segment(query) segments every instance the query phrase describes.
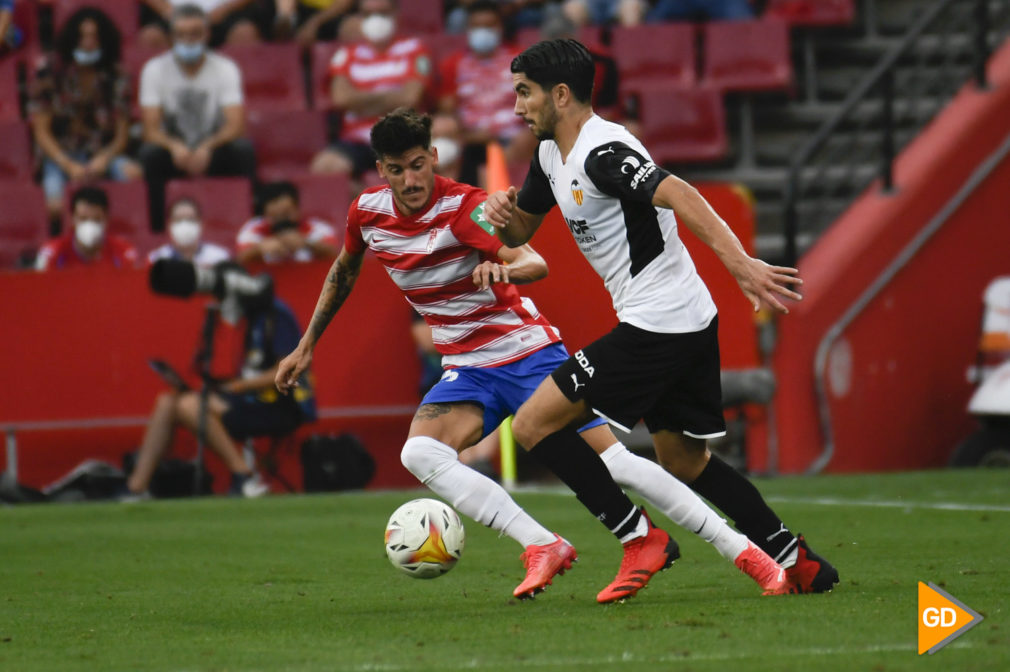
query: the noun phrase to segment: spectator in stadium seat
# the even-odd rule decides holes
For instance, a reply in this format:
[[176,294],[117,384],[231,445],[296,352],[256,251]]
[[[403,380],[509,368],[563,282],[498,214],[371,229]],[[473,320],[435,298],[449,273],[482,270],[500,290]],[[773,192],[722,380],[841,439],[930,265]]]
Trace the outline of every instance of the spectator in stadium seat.
[[142,46],[158,51],[170,48],[172,41],[170,37],[170,27],[175,9],[188,4],[196,5],[204,11],[207,16],[210,29],[210,45],[216,47],[222,44],[235,45],[255,44],[261,41],[261,29],[263,22],[263,13],[257,0],[141,0],[141,29],[138,35],[138,41]]
[[207,49],[209,26],[205,12],[195,5],[183,5],[174,10],[172,26],[174,44],[171,51],[152,58],[142,69],[139,98],[142,112],[144,146],[139,150],[148,187],[152,226],[158,232],[164,228],[164,185],[167,180],[180,176],[241,176],[255,180],[255,156],[252,143],[244,137],[245,127],[241,73],[234,61]]
[[87,7],[75,12],[64,25],[57,39],[56,56],[41,59],[32,81],[28,110],[35,141],[40,151],[42,182],[51,218],[58,219],[62,210],[65,187],[68,181],[78,182],[109,177],[116,180],[138,179],[141,175],[139,164],[126,157],[130,118],[130,98],[128,80],[119,65],[120,35],[112,21],[98,9]]
[[[234,379],[216,385],[208,399],[206,433],[207,446],[223,461],[231,473],[230,494],[255,498],[267,493],[269,488],[245,462],[234,442],[260,436],[284,436],[292,433],[303,423],[316,420],[316,407],[311,372],[300,377],[298,390],[292,395],[279,395],[273,383],[278,361],[298,343],[302,333],[291,308],[275,297],[269,309],[245,314],[244,354],[240,372]],[[175,428],[180,425],[194,432],[198,430],[200,394],[191,390],[174,390],[158,396],[137,456],[136,466],[130,475],[122,499],[126,501],[149,497],[147,489],[158,463],[171,446]]]
[[300,212],[300,193],[292,182],[280,181],[264,185],[261,190],[262,216],[254,217],[242,226],[237,237],[237,258],[240,263],[247,264],[255,262],[276,263],[287,261],[306,262],[318,259],[334,259],[337,255],[337,241],[334,226],[316,217],[303,217]]
[[348,14],[354,4],[354,0],[274,0],[275,12],[273,27],[274,39],[282,40],[293,39],[303,48],[309,48],[316,40],[329,41],[337,39],[339,28],[343,18]]
[[137,252],[129,242],[107,232],[108,214],[109,207],[107,194],[100,188],[87,186],[79,189],[73,194],[71,201],[72,231],[49,241],[41,248],[36,260],[36,269],[40,271],[87,266],[99,266],[119,268],[131,268],[137,265]]
[[645,21],[649,23],[680,21],[739,20],[745,20],[754,18],[755,14],[754,8],[749,0],[654,0],[645,15]]
[[458,119],[453,114],[439,113],[432,116],[432,147],[437,153],[437,161],[434,167],[436,174],[459,181],[461,172],[463,147],[462,130]]
[[231,253],[220,245],[202,240],[203,229],[200,206],[194,199],[184,197],[173,202],[169,208],[168,234],[171,241],[149,252],[148,262],[152,264],[159,259],[167,258],[188,261],[199,267],[210,267],[231,258]]
[[420,38],[396,36],[396,0],[361,0],[359,10],[360,28],[365,40],[338,49],[330,63],[331,97],[335,108],[343,113],[343,122],[338,142],[315,156],[310,169],[316,173],[337,173],[358,175],[375,168],[375,158],[369,145],[369,129],[381,116],[399,107],[420,107],[430,80],[432,65],[427,47]]
[[649,6],[645,0],[565,0],[562,6],[562,14],[579,27],[590,25],[606,26],[612,24],[624,26],[632,26],[641,24]]
[[461,123],[465,148],[460,180],[466,183],[478,184],[478,167],[485,162],[485,149],[488,142],[494,140],[502,144],[508,164],[529,163],[537,141],[514,111],[514,96],[512,78],[509,67],[512,60],[520,51],[504,42],[504,24],[498,3],[493,0],[476,0],[467,6],[467,48],[451,55],[440,64],[439,111],[457,115]]

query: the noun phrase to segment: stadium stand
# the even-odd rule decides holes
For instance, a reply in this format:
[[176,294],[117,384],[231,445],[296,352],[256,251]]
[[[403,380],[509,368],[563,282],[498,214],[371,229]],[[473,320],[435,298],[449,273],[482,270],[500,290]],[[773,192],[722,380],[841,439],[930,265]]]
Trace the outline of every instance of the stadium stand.
[[765,13],[765,17],[778,17],[793,25],[818,26],[849,25],[852,21],[855,13],[854,0],[769,0]]
[[722,158],[726,155],[728,144],[725,122],[725,113],[721,94],[715,89],[703,86],[687,89],[661,84],[638,86],[633,91],[639,100],[642,140],[657,163],[679,163],[695,161],[712,161]]
[[398,23],[402,31],[411,34],[425,34],[436,35],[442,32],[443,12],[443,5],[442,0],[402,0],[398,7]]
[[0,122],[16,120],[21,119],[17,74],[17,65],[14,59],[6,59],[0,62]]
[[166,203],[171,203],[183,196],[191,197],[200,205],[203,224],[203,239],[233,250],[236,235],[243,222],[252,216],[252,191],[250,183],[242,178],[201,178],[186,180],[171,180],[166,187]]
[[139,24],[139,7],[140,3],[136,0],[103,0],[99,2],[95,0],[52,0],[54,34],[58,34],[66,21],[77,11],[85,7],[95,7],[100,9],[106,14],[119,30],[122,43],[129,43],[135,40]]
[[613,55],[618,64],[622,89],[633,89],[656,82],[683,87],[691,87],[697,83],[697,63],[694,25],[685,23],[643,25],[634,27],[617,27],[613,29],[611,40]]
[[704,41],[704,67],[703,82],[707,85],[723,91],[757,91],[786,89],[792,84],[793,76],[788,28],[785,22],[775,19],[756,21],[741,21],[709,22],[703,27]]
[[[0,270],[8,270],[14,268],[24,261],[30,262],[35,252],[45,241],[48,228],[47,214],[44,195],[40,187],[29,181],[0,181],[0,203],[4,203],[0,210]],[[0,147],[4,141],[0,138]]]
[[[524,49],[544,39],[541,28],[534,27],[530,28],[522,28],[516,32],[516,44],[520,49]],[[587,45],[598,44],[601,40],[601,29],[597,26],[584,26],[578,29],[578,35],[577,39]]]
[[334,224],[340,239],[345,226],[347,210],[351,200],[349,177],[345,175],[323,175],[303,174],[287,178],[298,187],[300,198],[300,212],[305,217],[317,217]]
[[13,180],[31,179],[32,173],[32,156],[28,130],[26,124],[18,120],[0,122],[0,179]]
[[330,78],[328,74],[329,64],[334,54],[340,45],[337,41],[330,42],[318,42],[313,45],[311,53],[310,91],[313,108],[319,110],[330,110],[333,106],[329,95],[330,87]]
[[312,110],[252,110],[247,116],[248,135],[255,146],[259,178],[265,181],[281,179],[307,172],[312,156],[327,143],[327,121],[323,112]]
[[295,44],[259,44],[254,45],[224,47],[219,52],[236,61],[242,73],[246,110],[307,110],[300,47]]

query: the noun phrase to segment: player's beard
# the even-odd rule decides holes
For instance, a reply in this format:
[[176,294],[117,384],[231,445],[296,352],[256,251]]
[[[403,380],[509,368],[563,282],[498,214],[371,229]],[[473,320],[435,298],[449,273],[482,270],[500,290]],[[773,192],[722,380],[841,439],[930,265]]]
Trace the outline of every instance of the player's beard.
[[553,140],[556,126],[559,119],[559,114],[552,100],[548,99],[547,104],[543,111],[543,118],[542,122],[536,124],[536,131],[533,133],[538,140]]

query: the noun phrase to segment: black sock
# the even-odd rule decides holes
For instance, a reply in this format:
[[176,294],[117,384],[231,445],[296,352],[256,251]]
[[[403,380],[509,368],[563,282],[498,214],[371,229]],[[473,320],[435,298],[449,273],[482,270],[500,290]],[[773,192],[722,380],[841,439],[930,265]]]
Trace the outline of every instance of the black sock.
[[564,429],[546,437],[528,451],[554,473],[574,492],[581,503],[619,539],[635,530],[642,514],[614,481],[602,460],[578,434],[575,429]]
[[795,549],[796,539],[780,519],[765,502],[757,488],[744,476],[713,454],[706,467],[690,486],[729,517],[739,531],[778,562],[782,562]]

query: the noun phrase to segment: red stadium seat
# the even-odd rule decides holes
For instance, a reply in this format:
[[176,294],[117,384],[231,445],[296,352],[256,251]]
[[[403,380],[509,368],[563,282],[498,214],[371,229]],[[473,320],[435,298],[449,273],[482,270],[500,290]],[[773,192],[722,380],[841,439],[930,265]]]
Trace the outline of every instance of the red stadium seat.
[[30,181],[0,181],[0,203],[4,203],[0,210],[0,270],[7,270],[16,267],[22,259],[30,259],[47,238],[48,218],[44,195],[40,187]]
[[239,47],[225,47],[220,52],[236,61],[242,73],[246,110],[302,110],[307,109],[300,48],[297,44],[259,44]]
[[133,115],[138,118],[140,113],[139,98],[140,76],[144,66],[149,60],[161,52],[133,43],[123,45],[121,63],[129,79],[131,98],[131,110]]
[[32,158],[31,147],[27,125],[20,121],[0,122],[0,179],[9,180],[30,179],[32,172]]
[[400,0],[398,8],[398,25],[401,32],[408,34],[436,34],[442,32],[443,22],[443,0]]
[[320,175],[305,174],[290,179],[298,187],[300,195],[300,210],[302,215],[317,217],[329,222],[337,228],[338,232],[342,232],[346,223],[347,211],[351,201],[349,177],[345,175]]
[[690,87],[697,82],[697,64],[694,25],[685,23],[645,24],[633,27],[615,27],[612,32],[611,49],[619,69],[621,89],[634,89],[646,84],[658,82],[671,86]]
[[136,0],[52,0],[54,34],[58,35],[66,21],[76,12],[85,7],[96,7],[106,14],[119,30],[122,43],[128,43],[133,41],[138,31],[139,25],[139,7],[140,3]]
[[[543,40],[542,32],[539,27],[527,27],[519,30],[516,35],[516,44],[521,49],[525,49]],[[597,26],[583,26],[578,31],[576,38],[582,43],[587,46],[600,43],[600,28]]]
[[664,86],[647,86],[636,90],[639,100],[643,142],[656,162],[660,164],[715,160],[725,157],[728,148],[724,108],[721,95],[717,90],[703,86],[687,89]]
[[782,19],[792,25],[813,26],[825,26],[848,25],[853,22],[855,11],[854,0],[769,0],[765,12],[765,17],[774,17]]
[[[109,231],[132,241],[150,235],[150,226],[148,216],[149,211],[146,186],[142,180],[127,182],[101,181],[93,184],[105,191],[109,200]],[[66,190],[63,215],[64,231],[69,230],[71,220],[70,203],[74,191],[82,185],[78,184],[70,184]]]
[[248,133],[255,147],[259,174],[262,180],[271,180],[306,172],[313,156],[327,145],[327,121],[323,112],[306,110],[292,111],[252,111],[247,115]]
[[166,202],[167,206],[183,196],[193,198],[200,205],[204,228],[204,239],[233,249],[239,228],[252,216],[252,193],[250,183],[245,178],[202,178],[187,180],[173,180],[166,185]]
[[750,91],[783,90],[792,86],[793,72],[790,55],[788,24],[776,18],[757,21],[730,21],[710,22],[704,26],[704,83],[720,90]]
[[4,59],[0,64],[0,122],[15,121],[21,118],[17,77],[16,63],[15,59]]
[[313,45],[311,60],[311,89],[313,108],[319,110],[328,110],[333,108],[330,97],[330,78],[328,74],[330,61],[341,44],[333,40],[333,42],[319,42]]

